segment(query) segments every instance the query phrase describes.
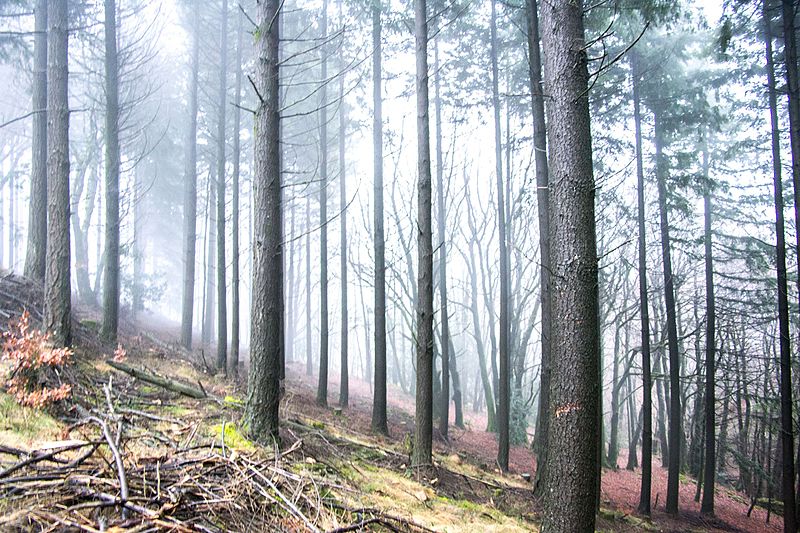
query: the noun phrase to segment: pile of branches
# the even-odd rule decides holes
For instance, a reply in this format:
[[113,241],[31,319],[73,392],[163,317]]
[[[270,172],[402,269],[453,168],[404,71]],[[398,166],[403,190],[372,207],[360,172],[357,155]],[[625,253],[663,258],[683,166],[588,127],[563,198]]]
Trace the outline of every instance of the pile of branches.
[[[64,431],[63,439],[34,452],[0,445],[0,501],[4,502],[4,516],[0,518],[0,531],[104,531],[115,527],[143,531],[219,532],[226,531],[357,531],[365,528],[386,531],[428,531],[408,521],[383,514],[379,510],[347,507],[339,495],[358,492],[340,479],[330,479],[303,468],[292,468],[293,463],[315,462],[306,453],[303,439],[292,433],[285,449],[244,451],[233,449],[225,441],[226,430],[223,424],[220,438],[197,438],[199,422],[190,423],[120,406],[110,383],[103,385],[104,409],[75,406],[80,418]],[[141,453],[144,441],[156,442],[155,453]],[[175,431],[159,431],[148,426],[167,423]]]

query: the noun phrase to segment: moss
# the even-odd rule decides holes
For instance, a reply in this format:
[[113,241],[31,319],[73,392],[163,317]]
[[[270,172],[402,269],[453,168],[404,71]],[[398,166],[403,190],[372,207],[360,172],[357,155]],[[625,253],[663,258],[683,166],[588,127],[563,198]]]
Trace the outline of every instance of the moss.
[[311,427],[315,429],[322,430],[326,429],[325,428],[325,424],[323,422],[319,421],[312,421],[311,423]]
[[[231,423],[225,423],[224,428],[224,443],[226,447],[241,452],[251,452],[255,451],[256,447],[251,441],[244,437],[235,424]],[[216,439],[222,439],[223,424],[217,424],[211,427],[211,430]]]
[[244,401],[240,398],[230,395],[226,395],[223,400],[223,404],[227,407],[240,408],[244,406]]
[[60,424],[51,416],[43,411],[27,407],[20,406],[12,397],[0,392],[0,440],[5,440],[4,436],[17,445],[19,441],[31,442],[37,440],[50,440],[60,429]]
[[181,405],[167,405],[160,408],[165,412],[171,415],[178,417],[188,415],[193,411]]

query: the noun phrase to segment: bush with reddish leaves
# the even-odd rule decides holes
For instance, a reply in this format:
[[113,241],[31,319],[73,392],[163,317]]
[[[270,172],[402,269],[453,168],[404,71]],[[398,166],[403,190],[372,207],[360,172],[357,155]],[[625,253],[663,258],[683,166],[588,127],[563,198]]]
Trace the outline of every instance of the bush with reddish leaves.
[[62,382],[59,370],[70,361],[74,353],[70,348],[53,348],[49,342],[49,335],[33,328],[30,323],[30,315],[26,310],[19,319],[10,323],[8,331],[3,333],[3,350],[2,359],[11,363],[10,377],[6,383],[8,392],[21,405],[37,408],[42,408],[69,397],[71,393],[71,385]]

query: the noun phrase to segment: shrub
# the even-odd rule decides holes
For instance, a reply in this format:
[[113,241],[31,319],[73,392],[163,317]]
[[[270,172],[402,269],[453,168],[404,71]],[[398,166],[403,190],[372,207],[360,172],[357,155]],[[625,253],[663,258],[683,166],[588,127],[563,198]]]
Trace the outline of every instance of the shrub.
[[13,396],[20,405],[38,408],[44,407],[69,397],[71,393],[71,386],[62,382],[58,371],[70,361],[74,353],[70,348],[53,348],[49,342],[49,335],[33,328],[30,323],[30,314],[25,310],[18,320],[10,322],[8,331],[3,333],[3,350],[2,359],[11,363],[10,376],[6,384],[8,393]]

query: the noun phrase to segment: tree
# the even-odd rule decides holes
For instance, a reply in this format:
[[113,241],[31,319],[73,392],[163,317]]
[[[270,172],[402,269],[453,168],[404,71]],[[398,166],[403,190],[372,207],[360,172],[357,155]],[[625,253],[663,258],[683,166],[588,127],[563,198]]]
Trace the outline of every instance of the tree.
[[[320,143],[319,215],[320,225],[320,354],[317,396],[316,401],[320,406],[327,406],[327,396],[329,356],[328,284],[327,239],[327,190],[328,182],[327,101],[327,93],[326,89],[328,72],[327,68],[328,52],[323,45],[321,52],[321,78],[319,115]],[[323,0],[321,26],[321,40],[324,44],[328,40],[327,29],[327,14],[328,4],[327,0]]]
[[32,159],[27,248],[24,271],[27,277],[43,280],[45,275],[47,227],[47,69],[47,0],[36,0],[34,8],[35,25],[32,106],[34,111],[32,129]]
[[67,346],[71,343],[70,258],[69,213],[70,208],[69,189],[69,118],[68,95],[68,19],[66,1],[48,0],[48,12],[47,137],[48,231],[46,249],[47,260],[45,274],[44,301],[44,328],[52,334],[52,341],[57,346]]
[[509,425],[510,403],[509,390],[510,386],[508,342],[509,338],[508,315],[509,282],[506,231],[506,219],[504,193],[505,189],[503,175],[499,93],[498,82],[497,51],[496,0],[491,1],[491,45],[490,49],[492,78],[492,101],[494,113],[495,141],[495,164],[497,196],[497,223],[499,244],[500,286],[499,336],[498,343],[499,376],[497,422],[499,438],[498,443],[498,462],[501,469],[507,472],[509,457]]
[[[780,397],[781,415],[782,489],[784,508],[784,531],[795,532],[798,528],[795,503],[794,480],[794,445],[793,430],[790,334],[786,272],[783,212],[783,200],[780,173],[780,156],[775,96],[776,89],[773,71],[768,73],[773,144],[774,186],[776,218],[778,299],[780,339]],[[783,33],[785,45],[784,55],[788,85],[791,151],[796,220],[800,220],[798,216],[800,193],[800,81],[797,70],[797,51],[794,20],[795,14],[794,2],[784,0],[782,4],[783,8]],[[767,25],[767,40],[768,67],[772,66],[771,37]]]
[[716,462],[715,409],[715,353],[716,313],[713,272],[712,239],[712,214],[711,193],[712,185],[709,175],[709,162],[708,131],[706,136],[703,140],[703,161],[704,185],[703,189],[704,211],[704,239],[705,261],[706,305],[706,340],[705,353],[706,357],[705,394],[705,465],[703,477],[704,490],[701,507],[701,513],[714,514],[715,466]]
[[120,230],[119,205],[120,201],[119,184],[120,162],[119,125],[119,97],[116,14],[116,0],[104,0],[105,54],[105,94],[106,98],[105,131],[105,206],[106,210],[105,227],[105,262],[103,292],[103,317],[102,336],[109,344],[116,345],[119,312]]
[[416,89],[417,121],[417,153],[418,157],[417,180],[418,208],[417,214],[418,240],[418,296],[416,316],[417,331],[416,344],[416,391],[415,432],[411,462],[415,466],[430,465],[432,458],[433,357],[433,258],[432,235],[432,180],[430,164],[430,148],[427,46],[428,36],[426,0],[415,0]]
[[233,159],[232,194],[232,228],[231,253],[232,259],[231,268],[232,272],[231,303],[231,345],[227,363],[227,371],[229,376],[236,379],[238,375],[240,334],[240,301],[239,230],[240,208],[239,204],[240,170],[241,89],[242,81],[242,46],[243,34],[242,21],[243,15],[240,11],[237,22],[237,51],[234,96],[234,118],[232,155]]
[[549,170],[548,166],[544,101],[542,86],[541,59],[538,11],[535,0],[526,0],[526,15],[528,31],[529,64],[533,122],[539,232],[540,260],[540,296],[542,317],[541,322],[541,358],[539,403],[534,446],[537,459],[536,482],[534,486],[534,493],[541,494],[543,474],[547,463],[546,452],[548,425],[550,365],[551,313],[549,224]]
[[656,174],[658,189],[658,200],[664,285],[664,301],[667,318],[667,337],[669,360],[669,412],[668,439],[668,477],[666,511],[672,514],[678,514],[680,460],[680,446],[682,430],[680,384],[680,357],[679,353],[674,282],[671,254],[671,246],[666,181],[668,171],[666,157],[663,153],[664,133],[661,121],[661,111],[656,104],[653,109]]
[[652,390],[649,307],[648,298],[645,210],[644,179],[642,147],[641,116],[640,107],[638,59],[634,51],[630,57],[632,77],[635,135],[637,186],[638,261],[639,296],[641,335],[642,386],[643,390],[642,411],[642,474],[638,512],[649,516],[651,509],[652,461]]
[[[346,407],[349,403],[349,374],[348,351],[348,287],[347,254],[346,177],[345,152],[346,146],[346,123],[344,99],[345,92],[344,83],[344,73],[341,72],[339,82],[339,174],[341,218],[340,223],[340,240],[341,302],[340,391],[340,396],[339,400],[340,406]],[[343,0],[338,1],[338,14],[340,29],[344,32],[344,20],[342,14],[342,8]],[[344,59],[340,64],[344,70]]]
[[549,424],[543,531],[594,531],[597,491],[597,446],[599,433],[597,404],[599,367],[598,294],[598,272],[595,231],[595,187],[592,164],[592,147],[588,95],[588,59],[585,45],[581,2],[542,2],[542,39],[545,91],[550,97],[547,114],[550,172],[550,230],[552,282],[552,343],[551,406]]
[[374,332],[375,352],[372,424],[372,430],[377,433],[388,434],[387,412],[386,315],[385,246],[384,227],[383,176],[383,128],[382,105],[382,73],[381,0],[372,0],[373,88],[373,149],[374,243],[374,286]]
[[226,118],[227,96],[227,61],[228,5],[227,0],[222,0],[220,32],[220,55],[217,130],[217,166],[216,177],[217,219],[216,243],[217,259],[217,355],[216,366],[219,371],[226,372],[227,354],[227,294],[225,240],[226,196]]
[[281,355],[283,351],[281,328],[283,311],[282,276],[282,259],[283,237],[281,218],[280,119],[279,98],[279,25],[276,21],[281,5],[279,0],[265,0],[258,3],[258,22],[260,30],[256,35],[258,58],[256,62],[256,84],[259,100],[255,118],[256,132],[255,147],[254,200],[254,247],[251,314],[251,367],[249,373],[245,420],[254,439],[261,441],[278,440],[278,419]]
[[191,73],[189,87],[189,125],[187,133],[187,149],[184,176],[184,199],[183,214],[184,236],[184,248],[183,259],[184,263],[182,307],[181,345],[189,351],[192,347],[195,275],[196,248],[197,186],[197,126],[198,104],[199,48],[199,10],[194,5],[193,14]]

